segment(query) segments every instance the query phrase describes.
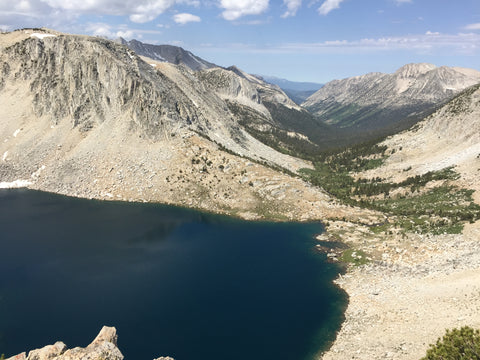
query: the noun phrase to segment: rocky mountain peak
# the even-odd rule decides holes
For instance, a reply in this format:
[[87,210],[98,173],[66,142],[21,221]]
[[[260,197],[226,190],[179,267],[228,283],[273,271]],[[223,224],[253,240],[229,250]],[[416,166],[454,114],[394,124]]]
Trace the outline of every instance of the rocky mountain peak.
[[412,63],[404,65],[395,72],[395,75],[401,78],[417,78],[421,75],[425,74],[432,70],[437,68],[435,65],[427,63]]
[[342,127],[355,127],[360,131],[375,131],[381,133],[383,129],[407,127],[427,114],[428,111],[441,104],[468,87],[480,82],[480,72],[472,69],[464,69],[444,66],[440,67],[426,63],[405,65],[392,74],[374,73],[330,82],[307,99],[302,105],[312,112],[323,122]]

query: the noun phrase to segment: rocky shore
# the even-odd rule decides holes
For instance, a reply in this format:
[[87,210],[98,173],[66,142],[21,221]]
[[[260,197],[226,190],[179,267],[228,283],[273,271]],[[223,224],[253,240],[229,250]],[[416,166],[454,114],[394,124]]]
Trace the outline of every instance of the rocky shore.
[[466,325],[476,328],[480,328],[480,223],[467,224],[462,235],[451,235],[425,236],[410,233],[405,239],[395,235],[376,236],[371,233],[368,228],[353,224],[338,222],[331,224],[331,234],[343,232],[342,240],[353,248],[363,250],[373,259],[366,265],[350,267],[347,273],[337,279],[336,283],[349,294],[349,304],[345,314],[346,318],[331,349],[321,357],[325,360],[360,359],[389,359],[410,360],[419,359],[424,356],[428,347],[444,334],[446,328],[459,328]]
[[[27,353],[25,352],[19,354],[11,357],[5,360],[85,360],[89,359],[96,360],[123,360],[124,357],[117,346],[117,338],[118,338],[115,327],[104,326],[91,344],[84,348],[76,347],[69,350],[64,342],[59,341],[52,345],[48,345],[40,349],[32,350]],[[172,357],[160,357],[153,360],[174,360]]]

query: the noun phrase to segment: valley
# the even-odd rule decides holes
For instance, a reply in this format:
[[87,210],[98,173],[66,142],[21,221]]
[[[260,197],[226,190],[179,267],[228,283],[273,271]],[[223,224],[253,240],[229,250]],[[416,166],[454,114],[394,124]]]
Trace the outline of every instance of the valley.
[[471,69],[438,67],[428,64],[407,64],[393,74],[376,73],[327,83],[299,106],[281,88],[235,67],[224,68],[173,47],[163,48],[131,41],[119,43],[96,37],[69,35],[46,29],[25,29],[0,35],[0,188],[23,187],[81,198],[170,204],[253,220],[286,221],[324,221],[327,231],[318,237],[320,247],[339,242],[349,247],[327,250],[330,261],[347,263],[347,272],[335,281],[350,297],[344,323],[331,349],[323,355],[323,359],[419,359],[446,329],[468,325],[479,329],[480,249],[480,72]]

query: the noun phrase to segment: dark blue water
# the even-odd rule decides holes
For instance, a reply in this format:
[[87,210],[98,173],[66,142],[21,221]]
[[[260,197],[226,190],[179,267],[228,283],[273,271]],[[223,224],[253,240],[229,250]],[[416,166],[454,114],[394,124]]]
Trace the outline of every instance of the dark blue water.
[[138,360],[170,355],[178,360],[310,359],[332,341],[341,324],[347,296],[331,284],[340,269],[325,262],[325,256],[314,251],[314,235],[323,231],[319,223],[310,224],[249,222],[179,208],[147,204],[114,203],[76,199],[27,190],[0,190],[0,352],[8,356],[63,340],[69,347],[84,346],[91,342],[103,325],[116,326],[119,336],[118,346],[127,359]]

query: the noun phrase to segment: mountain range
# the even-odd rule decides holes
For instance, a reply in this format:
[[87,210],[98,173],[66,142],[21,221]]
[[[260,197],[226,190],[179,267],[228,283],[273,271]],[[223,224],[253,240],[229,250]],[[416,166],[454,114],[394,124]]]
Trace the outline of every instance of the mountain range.
[[[159,61],[185,65],[194,71],[217,69],[212,73],[221,74],[220,69],[229,70],[242,78],[242,91],[230,89],[227,99],[225,89],[218,89],[225,101],[229,101],[231,110],[240,115],[240,121],[245,130],[261,141],[281,151],[310,153],[329,148],[348,145],[377,138],[397,132],[407,128],[423,118],[443,103],[467,87],[480,82],[480,72],[475,70],[455,67],[437,67],[431,63],[407,64],[392,74],[374,73],[330,82],[325,85],[311,82],[295,82],[272,76],[247,74],[234,66],[226,69],[200,58],[181,48],[169,45],[148,45],[136,40],[127,41],[119,39],[120,43],[124,44],[141,56]],[[238,85],[239,79],[229,76],[230,87]],[[253,94],[247,87],[256,89],[257,94]],[[254,96],[254,103],[246,98]],[[245,91],[250,92],[245,98]],[[233,91],[238,93],[232,97]]]
[[[280,89],[235,68],[214,68],[195,72],[187,67],[141,57],[126,46],[102,38],[64,34],[45,29],[24,29],[0,35],[0,139],[0,187],[22,186],[74,196],[93,198],[170,203],[233,214],[248,218],[268,217],[307,218],[322,216],[331,211],[343,212],[342,207],[312,206],[330,201],[327,195],[310,187],[298,178],[293,178],[274,169],[293,172],[310,165],[306,161],[278,152],[255,138],[247,131],[248,127],[261,129],[276,128],[278,123],[267,106],[290,110],[293,114],[306,112],[290,100]],[[279,132],[289,136],[295,135],[279,128]]]
[[374,73],[330,82],[308,98],[302,105],[323,122],[342,128],[352,127],[359,131],[376,131],[404,124],[408,126],[422,118],[435,107],[451,98],[466,88],[480,82],[480,72],[475,70],[455,67],[437,67],[431,64],[421,63],[419,64],[408,64],[402,67],[392,74]]
[[[476,321],[477,316],[480,221],[480,73],[476,70],[409,63],[392,74],[375,73],[329,82],[299,106],[278,86],[234,67],[218,67],[182,49],[62,33],[44,28],[19,30],[0,34],[0,188],[22,187],[86,198],[172,204],[254,219],[309,221],[322,219],[327,229],[316,248],[326,252],[325,258],[355,264],[349,274],[336,280],[350,295],[345,324],[337,335],[337,346],[324,358],[349,359],[355,354],[367,359],[384,357],[419,358],[429,342],[434,342],[444,327],[457,326],[459,319]],[[98,335],[107,352],[95,341],[85,349],[76,348],[72,360],[101,350],[106,359],[118,359],[115,330],[107,327]],[[60,342],[50,347],[15,356],[19,358],[67,357],[73,354]],[[320,151],[372,139],[369,143],[343,150]],[[390,134],[379,143],[375,136]],[[368,342],[365,352],[358,352],[364,342]],[[350,248],[335,248],[341,241]],[[446,316],[436,317],[447,306]],[[436,225],[439,233],[427,232]],[[459,292],[463,302],[458,307]]]
[[[137,41],[119,43],[96,37],[69,35],[46,29],[24,29],[0,35],[0,102],[1,108],[0,181],[3,187],[15,184],[27,184],[33,188],[86,197],[157,201],[191,206],[226,212],[239,212],[252,217],[265,216],[265,212],[280,212],[292,218],[300,216],[309,200],[299,204],[289,187],[309,194],[307,184],[284,175],[278,177],[275,168],[294,173],[312,165],[296,156],[312,155],[322,149],[371,138],[371,134],[405,118],[398,115],[410,116],[428,111],[470,84],[479,82],[478,72],[466,69],[437,67],[426,64],[407,65],[394,74],[374,74],[328,83],[309,98],[304,107],[297,105],[279,86],[271,84],[234,66],[228,68],[218,67],[180,48],[143,44]],[[340,103],[337,112],[355,108],[363,114],[354,121],[325,119],[326,114],[334,112],[333,103]],[[311,196],[319,201],[327,201],[328,196],[315,190]],[[266,211],[266,203],[275,204]],[[379,114],[389,114],[383,121]],[[268,178],[279,179],[272,184]],[[320,110],[327,103],[327,110]]]

